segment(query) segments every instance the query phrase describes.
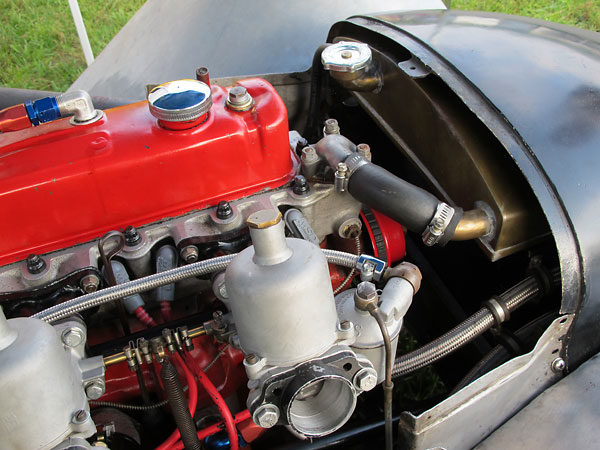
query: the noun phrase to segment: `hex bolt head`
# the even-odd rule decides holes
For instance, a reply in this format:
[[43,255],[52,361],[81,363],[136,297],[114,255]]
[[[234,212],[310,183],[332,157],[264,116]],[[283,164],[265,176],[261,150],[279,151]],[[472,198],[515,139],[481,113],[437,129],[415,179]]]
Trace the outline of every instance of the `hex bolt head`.
[[141,242],[142,238],[139,232],[132,226],[127,226],[124,231],[125,243],[127,246],[132,247],[137,245]]
[[554,359],[551,365],[552,371],[557,372],[555,373],[560,373],[564,371],[566,367],[566,363],[565,362],[562,358],[558,357],[559,358]]
[[228,97],[226,103],[229,108],[235,111],[244,111],[249,110],[252,106],[254,102],[251,96],[247,91],[245,87],[238,85],[233,87],[229,90]]
[[84,331],[78,328],[72,327],[74,328],[68,328],[64,330],[61,334],[61,339],[64,344],[69,347],[73,348],[78,346],[84,342],[85,336]]
[[229,98],[232,102],[237,101],[238,101],[243,98],[247,95],[247,90],[245,87],[237,85],[239,86],[237,86],[232,87],[229,91]]
[[294,179],[293,192],[297,195],[302,195],[307,193],[310,191],[310,187],[305,177],[301,175],[297,175]]
[[373,389],[377,384],[377,375],[373,369],[365,368],[357,372],[354,378],[354,382],[355,386],[364,391],[369,391]]
[[362,282],[358,284],[356,291],[356,295],[365,300],[372,300],[377,298],[377,293],[376,286],[371,282]]
[[263,428],[270,428],[277,424],[279,417],[279,409],[276,405],[267,404],[259,407],[254,415],[254,420],[256,424]]
[[221,296],[226,299],[228,298],[228,295],[226,285],[227,284],[223,283],[218,286],[218,291]]
[[93,380],[86,385],[85,390],[86,396],[91,400],[95,400],[101,397],[105,392],[105,383],[100,380]]
[[325,135],[338,134],[340,134],[340,128],[337,120],[332,118],[325,121],[325,125],[323,131]]
[[27,269],[29,273],[34,274],[38,274],[42,272],[46,267],[46,262],[39,255],[35,254],[30,254],[27,258]]
[[87,294],[97,291],[100,284],[100,279],[95,275],[87,275],[82,278],[80,282],[80,286],[83,291]]
[[190,245],[183,248],[180,253],[181,258],[187,263],[192,263],[196,261],[197,261],[199,254],[198,248],[194,245]]
[[218,219],[223,220],[227,219],[233,215],[233,211],[229,202],[225,201],[220,201],[217,207],[216,214],[216,215]]
[[359,283],[356,289],[354,296],[354,302],[357,309],[365,311],[368,310],[369,305],[373,303],[376,305],[378,300],[378,296],[376,286],[372,283],[368,281],[364,281]]

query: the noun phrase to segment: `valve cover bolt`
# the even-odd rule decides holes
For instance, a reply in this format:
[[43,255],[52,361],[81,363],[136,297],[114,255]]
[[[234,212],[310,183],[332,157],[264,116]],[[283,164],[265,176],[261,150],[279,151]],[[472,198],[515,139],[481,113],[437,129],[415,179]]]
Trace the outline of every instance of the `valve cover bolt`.
[[293,192],[297,195],[302,195],[308,193],[310,189],[310,187],[305,177],[301,175],[297,175],[294,179],[294,181]]
[[236,111],[246,111],[252,108],[254,101],[253,99],[247,91],[245,87],[238,85],[232,87],[229,91],[228,97],[226,103],[229,109]]
[[27,259],[27,269],[29,273],[34,274],[38,274],[42,272],[46,267],[46,263],[40,256],[35,254],[30,254]]
[[216,214],[216,215],[218,219],[224,220],[232,216],[233,215],[233,211],[229,202],[225,201],[220,201],[217,207]]
[[132,226],[127,226],[124,231],[125,243],[127,246],[131,247],[135,246],[141,242],[142,238],[139,232]]

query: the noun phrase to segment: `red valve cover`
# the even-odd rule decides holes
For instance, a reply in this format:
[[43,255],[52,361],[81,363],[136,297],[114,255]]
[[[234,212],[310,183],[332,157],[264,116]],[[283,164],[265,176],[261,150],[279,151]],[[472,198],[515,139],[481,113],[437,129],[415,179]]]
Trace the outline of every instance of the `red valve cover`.
[[264,188],[278,187],[290,180],[293,174],[293,162],[289,147],[287,113],[282,100],[270,84],[262,79],[248,79],[238,83],[245,87],[255,100],[254,108],[246,112],[233,112],[225,107],[227,89],[216,86],[212,87],[213,104],[206,122],[189,130],[172,131],[162,128],[149,112],[147,102],[142,102],[105,111],[105,117],[93,124],[73,127],[66,119],[16,132],[0,134],[0,263],[4,264],[23,259],[30,253],[44,253],[94,239],[113,229],[122,229],[129,225],[138,226],[216,204],[219,200],[230,200],[254,193]]

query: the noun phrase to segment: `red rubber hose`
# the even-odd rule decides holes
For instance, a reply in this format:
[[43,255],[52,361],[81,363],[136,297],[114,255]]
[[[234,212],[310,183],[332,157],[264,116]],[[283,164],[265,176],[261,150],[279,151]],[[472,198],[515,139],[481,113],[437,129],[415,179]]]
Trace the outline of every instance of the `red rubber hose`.
[[238,450],[239,446],[238,436],[232,414],[218,390],[210,380],[198,366],[187,352],[184,357],[188,365],[195,373],[200,384],[206,391],[219,410],[220,413],[224,421],[230,442],[230,450]]
[[[222,420],[221,422],[211,425],[199,431],[198,432],[198,438],[203,439],[216,433],[222,431],[225,424]],[[243,422],[251,418],[250,412],[247,409],[235,415],[233,418],[234,423],[237,424]],[[179,441],[169,450],[184,450],[183,442]]]

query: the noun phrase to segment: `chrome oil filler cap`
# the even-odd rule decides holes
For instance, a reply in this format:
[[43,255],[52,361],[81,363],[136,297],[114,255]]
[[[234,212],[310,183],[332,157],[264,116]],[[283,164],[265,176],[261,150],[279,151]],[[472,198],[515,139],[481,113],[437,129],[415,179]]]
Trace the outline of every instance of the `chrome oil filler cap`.
[[211,88],[206,84],[200,81],[188,79],[182,79],[168,82],[157,86],[150,91],[148,95],[148,101],[150,112],[152,115],[161,121],[170,122],[188,122],[195,121],[207,114],[212,105]]

